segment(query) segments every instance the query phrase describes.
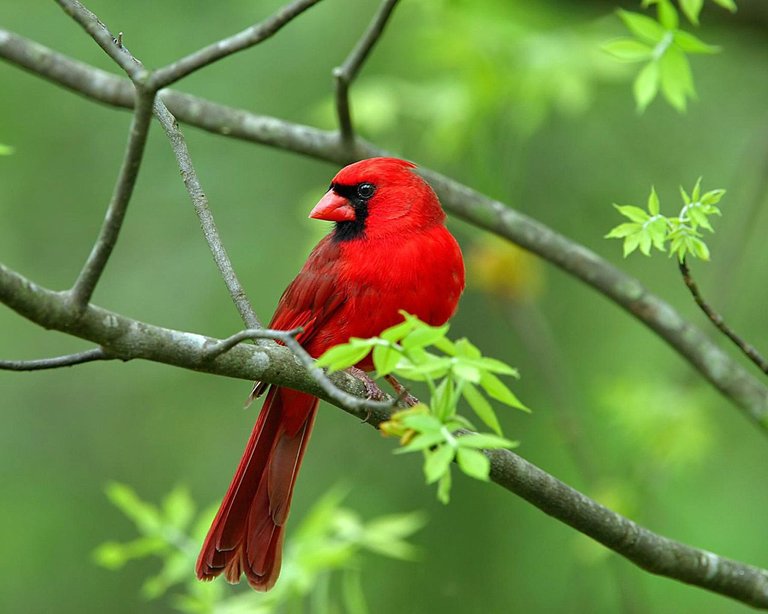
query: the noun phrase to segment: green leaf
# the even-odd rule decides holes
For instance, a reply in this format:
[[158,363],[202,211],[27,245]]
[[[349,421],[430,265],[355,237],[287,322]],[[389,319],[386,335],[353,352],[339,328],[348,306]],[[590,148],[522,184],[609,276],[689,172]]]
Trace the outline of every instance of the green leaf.
[[[701,203],[705,205],[713,205],[718,203],[726,192],[726,190],[722,189],[717,189],[705,193],[701,198]],[[720,214],[719,209],[715,213]]]
[[656,96],[659,88],[659,70],[658,63],[654,60],[645,65],[638,74],[633,83],[633,92],[638,112],[643,112]]
[[455,449],[449,445],[445,444],[433,450],[425,453],[424,473],[428,484],[436,482],[442,478],[445,473],[449,471],[450,466],[455,454]]
[[478,390],[475,386],[468,382],[465,382],[462,391],[464,397],[470,405],[473,410],[482,421],[496,433],[501,436],[502,432],[498,419],[493,409],[487,400]]
[[438,339],[443,338],[448,330],[449,326],[445,325],[440,327],[435,327],[425,325],[415,329],[402,339],[401,344],[406,350],[410,350],[414,348],[422,348],[435,343]]
[[187,488],[183,486],[177,486],[171,492],[167,494],[163,500],[162,507],[166,522],[171,526],[181,531],[186,530],[192,520],[195,509],[194,503]]
[[0,144],[0,156],[5,155],[9,155],[13,154],[15,150],[14,149],[13,147],[8,145]]
[[648,199],[647,204],[648,210],[652,216],[658,215],[660,210],[660,206],[659,199],[654,186],[652,186],[651,192]]
[[639,248],[642,254],[646,256],[650,256],[650,250],[652,246],[652,240],[650,235],[647,231],[640,234]]
[[611,41],[609,41],[602,45],[602,49],[613,56],[617,59],[626,62],[640,62],[651,58],[653,51],[652,47],[635,39],[627,38],[622,38]]
[[667,219],[660,215],[658,218],[646,224],[646,231],[650,237],[654,247],[660,251],[665,251],[664,244],[667,238]]
[[457,356],[459,356],[476,359],[482,356],[481,351],[466,338],[461,338],[455,342],[455,345]]
[[402,357],[401,352],[390,344],[379,344],[374,347],[372,355],[374,366],[376,370],[377,376],[382,377],[391,373],[395,368]]
[[428,449],[439,444],[446,443],[445,433],[441,430],[439,431],[435,431],[425,432],[416,436],[406,445],[392,451],[396,454],[401,454]]
[[715,3],[724,8],[732,12],[736,12],[737,8],[736,3],[732,0],[714,0]]
[[648,213],[639,207],[630,205],[625,205],[625,206],[614,204],[613,206],[623,215],[628,218],[633,222],[642,223],[646,222],[650,217]]
[[480,384],[489,396],[509,406],[528,412],[531,412],[504,383],[493,374],[487,372],[482,374]]
[[676,47],[669,47],[659,61],[661,90],[667,100],[673,107],[682,112],[686,110],[687,97],[695,94],[689,62],[683,51]]
[[392,343],[397,343],[405,336],[412,331],[416,324],[413,320],[406,320],[387,329],[380,334],[381,338]]
[[691,203],[691,199],[689,195],[687,193],[681,185],[680,188],[681,195],[685,205],[690,205]]
[[720,51],[720,47],[707,44],[694,35],[678,29],[673,36],[674,41],[685,53],[700,54],[714,54]]
[[659,22],[668,30],[676,30],[679,25],[679,20],[677,11],[669,0],[659,0],[657,5]]
[[450,493],[452,481],[451,472],[447,471],[441,478],[438,483],[438,488],[437,492],[438,500],[442,503],[446,505],[450,502]]
[[460,358],[454,358],[451,370],[455,377],[461,380],[465,380],[466,382],[479,383],[481,378],[481,373],[479,369],[468,362],[464,361]]
[[151,535],[158,533],[162,525],[161,517],[159,511],[154,505],[147,503],[140,499],[133,489],[124,484],[116,482],[109,482],[106,488],[106,494],[109,500],[125,514],[129,518],[133,521],[141,533]]
[[505,438],[490,434],[481,433],[471,433],[473,434],[463,435],[457,439],[459,448],[490,449],[510,449],[518,446],[518,442],[512,441]]
[[604,237],[606,238],[624,238],[638,232],[642,229],[642,224],[634,222],[627,222],[615,227]]
[[436,389],[431,401],[431,407],[433,414],[439,418],[443,422],[455,413],[457,401],[455,397],[453,381],[451,378],[445,378]]
[[689,241],[689,248],[690,252],[694,254],[698,258],[705,261],[709,261],[710,257],[710,253],[708,248],[702,240],[695,237],[691,237]]
[[479,480],[486,481],[489,479],[490,467],[490,460],[481,452],[475,449],[463,448],[459,448],[456,453],[457,462],[461,470],[469,476]]
[[679,0],[683,12],[689,20],[696,25],[700,24],[698,18],[703,5],[704,0]]
[[701,193],[701,185],[702,177],[699,177],[693,189],[691,196],[692,201],[695,203],[699,202]]
[[627,236],[624,241],[623,248],[623,255],[625,258],[633,252],[639,246],[643,233],[640,232],[633,235]]
[[443,424],[435,416],[423,413],[418,414],[410,414],[402,417],[400,421],[406,427],[423,433],[442,430]]
[[345,369],[356,364],[366,356],[375,342],[371,342],[365,345],[350,342],[350,343],[337,345],[324,352],[316,361],[317,366],[323,368],[327,367],[329,373]]
[[654,45],[662,39],[665,33],[665,29],[654,19],[638,13],[619,10],[618,13],[627,28],[639,38]]

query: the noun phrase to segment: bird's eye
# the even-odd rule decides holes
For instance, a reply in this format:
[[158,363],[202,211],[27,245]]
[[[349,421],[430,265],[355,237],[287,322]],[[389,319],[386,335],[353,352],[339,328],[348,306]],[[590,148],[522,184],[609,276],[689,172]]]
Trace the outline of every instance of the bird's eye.
[[375,186],[369,183],[362,183],[357,186],[357,192],[359,197],[363,199],[369,199],[374,194],[375,190]]

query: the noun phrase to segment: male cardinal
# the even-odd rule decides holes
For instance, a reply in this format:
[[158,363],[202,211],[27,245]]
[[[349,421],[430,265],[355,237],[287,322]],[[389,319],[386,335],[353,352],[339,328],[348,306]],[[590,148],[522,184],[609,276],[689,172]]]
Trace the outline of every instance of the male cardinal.
[[[459,246],[444,224],[445,215],[433,190],[413,170],[413,163],[393,158],[372,158],[346,166],[334,178],[329,189],[308,217],[335,222],[335,228],[315,246],[302,270],[283,293],[269,327],[286,330],[302,327],[298,340],[314,358],[328,349],[353,337],[368,338],[403,320],[399,310],[404,310],[433,325],[441,325],[453,315],[464,286],[464,264]],[[284,528],[299,467],[312,429],[319,400],[311,395],[281,387],[271,386],[233,479],[204,542],[195,570],[199,579],[211,580],[223,572],[228,582],[237,583],[244,572],[250,586],[261,591],[270,590],[279,576]],[[367,371],[374,369],[369,355],[356,366]],[[268,385],[257,383],[254,392],[259,395]]]

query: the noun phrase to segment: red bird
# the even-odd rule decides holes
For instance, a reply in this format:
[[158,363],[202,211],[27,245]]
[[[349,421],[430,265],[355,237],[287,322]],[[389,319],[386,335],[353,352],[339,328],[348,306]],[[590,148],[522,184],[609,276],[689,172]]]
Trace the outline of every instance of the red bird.
[[[302,270],[282,295],[269,327],[279,329],[304,328],[298,339],[306,350],[314,357],[354,336],[366,339],[403,320],[398,310],[404,310],[433,325],[441,325],[453,315],[464,286],[464,264],[459,246],[444,224],[445,215],[436,196],[427,183],[413,172],[414,164],[394,158],[372,158],[344,167],[334,178],[327,192],[308,217],[335,222],[335,229],[315,246]],[[296,478],[320,401],[309,394],[271,385],[236,472],[203,545],[196,567],[197,578],[209,581],[223,572],[228,582],[237,583],[243,573],[252,587],[265,592],[275,584],[280,571],[283,534]],[[374,369],[369,356],[356,365],[363,370]],[[255,394],[261,393],[267,385],[256,383]]]

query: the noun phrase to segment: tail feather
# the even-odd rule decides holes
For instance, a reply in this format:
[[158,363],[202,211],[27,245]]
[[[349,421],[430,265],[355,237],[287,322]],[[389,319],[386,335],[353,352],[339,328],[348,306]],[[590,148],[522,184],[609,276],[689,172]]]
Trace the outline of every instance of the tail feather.
[[280,570],[284,525],[287,518],[294,486],[315,417],[318,401],[315,397],[284,388],[273,387],[269,391],[236,472],[207,536],[198,559],[196,570],[198,578],[209,581],[223,572],[228,582],[237,583],[244,572],[250,585],[259,590],[269,590],[277,579]]

